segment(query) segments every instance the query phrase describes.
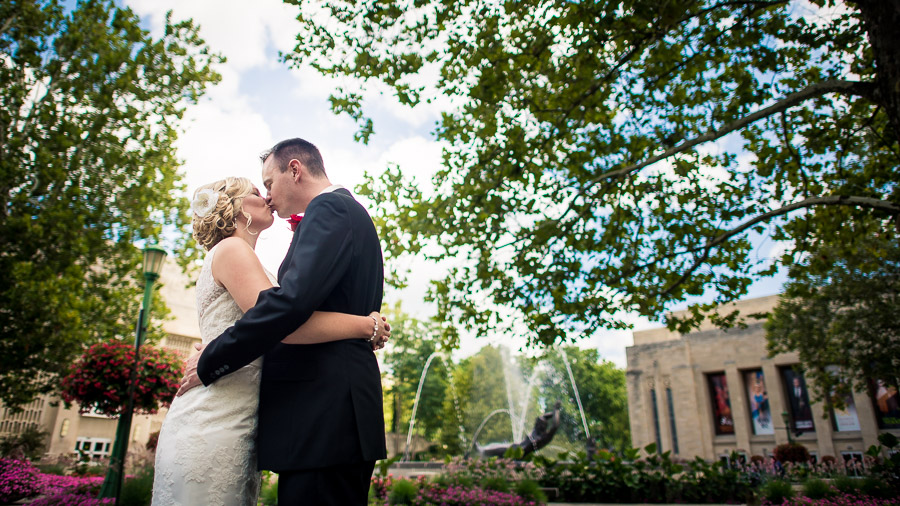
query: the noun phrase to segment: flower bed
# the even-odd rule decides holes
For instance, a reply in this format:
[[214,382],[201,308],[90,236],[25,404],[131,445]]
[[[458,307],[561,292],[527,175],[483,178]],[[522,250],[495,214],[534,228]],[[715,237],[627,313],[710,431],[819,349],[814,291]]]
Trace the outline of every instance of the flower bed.
[[113,504],[113,499],[96,499],[104,478],[96,476],[79,477],[75,476],[65,476],[41,473],[34,465],[27,461],[0,459],[0,503],[8,503],[39,496],[36,500],[29,503],[30,505],[43,506],[55,505],[62,506],[90,506],[102,504]]

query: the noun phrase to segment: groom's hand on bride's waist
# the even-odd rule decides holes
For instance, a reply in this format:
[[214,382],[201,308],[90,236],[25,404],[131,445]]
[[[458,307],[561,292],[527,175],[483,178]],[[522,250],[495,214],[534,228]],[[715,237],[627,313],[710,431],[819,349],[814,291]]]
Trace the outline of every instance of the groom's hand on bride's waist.
[[175,397],[179,397],[188,391],[198,386],[202,386],[202,382],[197,374],[197,366],[200,357],[205,346],[199,343],[195,343],[194,347],[198,352],[194,354],[185,361],[185,374],[181,381],[181,385]]

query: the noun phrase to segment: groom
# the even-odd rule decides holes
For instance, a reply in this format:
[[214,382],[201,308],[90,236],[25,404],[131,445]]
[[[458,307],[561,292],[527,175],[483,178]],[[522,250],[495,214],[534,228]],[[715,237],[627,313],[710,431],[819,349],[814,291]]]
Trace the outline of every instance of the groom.
[[[379,239],[370,216],[347,190],[328,181],[319,149],[307,141],[298,138],[282,141],[263,155],[263,179],[269,205],[282,217],[305,212],[278,273],[279,286],[260,293],[257,303],[237,323],[203,349],[195,372],[205,386],[264,355],[260,392],[258,446],[260,468],[279,472],[278,503],[285,505],[306,504],[365,505],[375,461],[386,457],[380,371],[370,343],[363,340],[347,340],[311,345],[286,345],[279,342],[319,310],[366,315],[381,308],[383,285],[383,265]],[[192,382],[188,375],[186,387]]]

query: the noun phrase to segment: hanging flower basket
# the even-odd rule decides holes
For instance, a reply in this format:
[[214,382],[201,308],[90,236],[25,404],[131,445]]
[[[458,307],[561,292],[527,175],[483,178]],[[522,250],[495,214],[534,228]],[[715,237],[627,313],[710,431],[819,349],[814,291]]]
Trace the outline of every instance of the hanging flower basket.
[[[80,405],[79,412],[93,411],[111,416],[120,414],[124,411],[128,401],[128,384],[135,359],[134,345],[122,342],[103,342],[91,346],[71,368],[69,374],[62,379],[61,396],[67,407],[76,402]],[[134,413],[139,414],[152,414],[170,404],[179,386],[183,373],[183,358],[174,351],[145,345],[141,349],[135,384]]]

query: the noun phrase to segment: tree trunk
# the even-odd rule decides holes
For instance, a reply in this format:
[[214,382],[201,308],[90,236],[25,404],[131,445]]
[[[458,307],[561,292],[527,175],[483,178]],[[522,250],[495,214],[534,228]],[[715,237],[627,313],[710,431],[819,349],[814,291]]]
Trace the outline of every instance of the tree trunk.
[[876,71],[876,101],[883,107],[889,118],[894,140],[900,142],[900,28],[900,0],[857,0],[855,3],[862,14],[862,18],[874,56]]

